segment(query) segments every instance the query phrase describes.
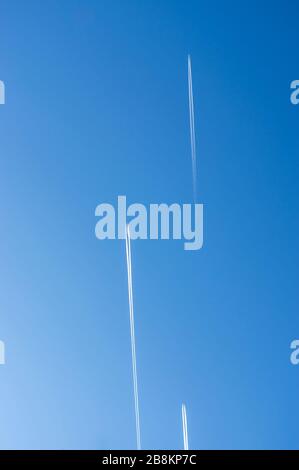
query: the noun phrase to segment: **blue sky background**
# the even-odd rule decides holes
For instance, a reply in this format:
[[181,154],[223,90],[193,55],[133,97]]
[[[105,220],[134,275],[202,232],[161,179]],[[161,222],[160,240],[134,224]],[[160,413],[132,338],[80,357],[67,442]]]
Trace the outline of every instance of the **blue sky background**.
[[36,0],[0,0],[0,79],[6,83],[6,105],[0,107],[0,211],[1,215],[0,256],[0,338],[6,342],[6,365],[0,367],[0,447],[4,449],[130,449],[136,447],[131,366],[125,249],[124,241],[99,241],[94,237],[95,207],[102,202],[116,203],[117,195],[127,195],[128,202],[192,202],[192,184],[188,118],[187,53],[192,55],[198,158],[199,200],[205,204],[205,247],[197,252],[185,252],[180,241],[135,241],[132,247],[142,440],[143,449],[180,449],[183,443],[180,410],[182,400],[187,403],[190,447],[199,449],[298,448],[299,407],[298,403],[299,369],[290,364],[290,342],[299,336],[298,303],[298,135],[299,107],[290,105],[290,82],[299,78],[298,53],[298,3],[294,1],[253,2],[164,1]]

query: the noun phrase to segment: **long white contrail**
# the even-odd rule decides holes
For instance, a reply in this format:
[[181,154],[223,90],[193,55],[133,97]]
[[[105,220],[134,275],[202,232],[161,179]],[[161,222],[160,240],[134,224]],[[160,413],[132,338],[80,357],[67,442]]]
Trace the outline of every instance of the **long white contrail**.
[[192,73],[191,58],[188,54],[188,81],[189,103],[189,110],[190,132],[191,150],[192,164],[193,186],[193,193],[194,201],[196,204],[197,196],[197,170],[196,147],[195,128],[194,107],[193,92],[192,77]]
[[135,336],[134,311],[133,297],[132,280],[132,270],[131,255],[130,234],[129,227],[127,224],[126,231],[126,253],[127,263],[128,285],[129,308],[130,312],[130,326],[131,340],[132,362],[133,380],[134,392],[135,414],[136,429],[137,449],[140,450],[141,448],[140,425],[139,406],[138,384],[137,375],[136,347]]
[[185,404],[182,404],[182,420],[183,432],[184,446],[184,450],[189,450],[188,434],[188,430],[187,417],[186,408]]

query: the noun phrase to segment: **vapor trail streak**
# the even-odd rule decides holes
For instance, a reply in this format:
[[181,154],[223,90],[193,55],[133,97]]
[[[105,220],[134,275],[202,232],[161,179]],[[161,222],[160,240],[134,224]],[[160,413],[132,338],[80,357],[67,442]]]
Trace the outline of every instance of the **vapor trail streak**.
[[130,234],[129,227],[127,224],[126,231],[126,253],[127,263],[128,285],[129,308],[130,312],[130,325],[131,341],[132,361],[133,379],[134,393],[135,413],[136,431],[137,445],[137,449],[140,450],[141,448],[140,428],[139,407],[138,385],[137,374],[136,347],[135,336],[134,313],[133,295],[132,282],[132,272],[131,255]]
[[197,196],[197,171],[196,148],[195,128],[194,109],[193,90],[192,79],[192,75],[191,58],[188,54],[188,81],[189,103],[189,109],[190,131],[191,149],[192,163],[193,185],[193,193],[194,201],[196,204]]
[[188,432],[187,417],[186,408],[185,404],[182,404],[182,418],[183,432],[184,446],[184,450],[189,450],[188,436]]

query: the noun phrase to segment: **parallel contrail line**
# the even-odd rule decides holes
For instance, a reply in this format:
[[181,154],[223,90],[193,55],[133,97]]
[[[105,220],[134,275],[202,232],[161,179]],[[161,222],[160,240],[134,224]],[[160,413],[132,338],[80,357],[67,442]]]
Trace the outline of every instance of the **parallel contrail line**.
[[182,418],[183,432],[184,446],[184,450],[189,450],[188,433],[187,417],[186,408],[185,404],[182,404]]
[[133,296],[132,281],[132,270],[131,255],[130,236],[129,225],[126,228],[126,253],[127,263],[128,285],[129,308],[130,312],[130,326],[131,342],[132,362],[133,380],[134,392],[135,414],[136,433],[137,445],[137,449],[140,450],[141,448],[140,426],[139,407],[138,383],[137,376],[136,346],[135,337],[134,312]]
[[196,148],[195,126],[194,109],[193,91],[192,78],[192,73],[191,58],[188,54],[188,85],[189,107],[189,111],[190,131],[191,151],[192,163],[193,185],[193,193],[194,201],[196,204],[197,196],[197,171]]

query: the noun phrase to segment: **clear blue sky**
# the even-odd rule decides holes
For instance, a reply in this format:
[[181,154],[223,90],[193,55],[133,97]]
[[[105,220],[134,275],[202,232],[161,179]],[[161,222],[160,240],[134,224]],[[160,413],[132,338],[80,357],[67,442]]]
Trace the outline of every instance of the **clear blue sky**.
[[299,108],[290,104],[289,82],[299,78],[298,51],[298,5],[296,1],[250,2],[194,1],[96,0],[0,0],[0,79],[6,81],[6,105],[0,107],[0,211],[1,215],[0,254],[0,338],[6,342],[6,365],[0,367],[0,448],[128,449],[136,447],[132,383],[124,241],[99,241],[94,237],[95,207],[102,202],[116,203],[117,195],[127,195],[128,202],[192,202],[192,183],[188,120],[187,53],[192,55],[198,158],[199,201],[205,204],[205,247],[197,252],[185,252],[180,241],[135,241],[132,246],[138,365],[139,370],[142,448],[181,448],[183,442],[180,417],[181,401],[185,401],[188,411],[190,448],[204,449],[223,448],[298,448],[299,407],[298,403],[299,369],[289,363],[289,342],[299,337],[298,302],[298,136]]

